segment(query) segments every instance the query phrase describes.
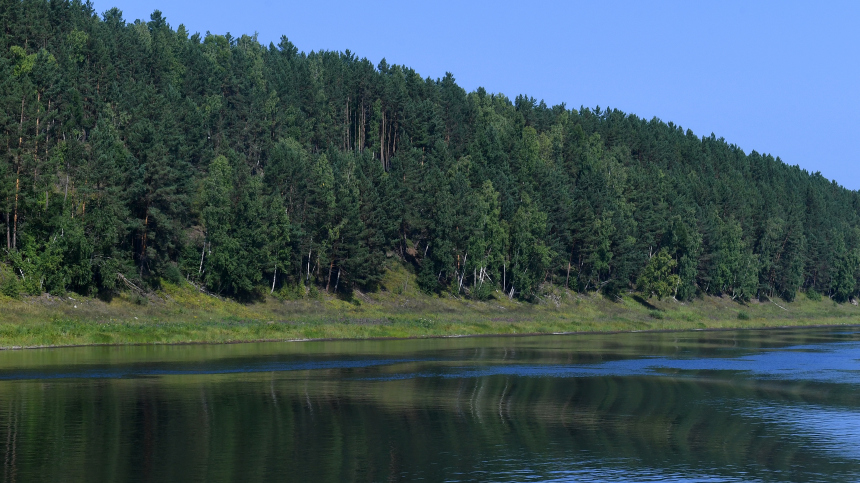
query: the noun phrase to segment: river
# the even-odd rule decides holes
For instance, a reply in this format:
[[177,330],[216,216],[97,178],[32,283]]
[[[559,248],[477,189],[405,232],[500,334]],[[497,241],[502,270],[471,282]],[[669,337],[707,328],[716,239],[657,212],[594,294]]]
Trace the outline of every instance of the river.
[[62,481],[431,481],[840,481],[860,480],[860,329],[840,328],[368,341],[334,341],[215,345],[91,347],[0,351],[0,479],[11,482]]

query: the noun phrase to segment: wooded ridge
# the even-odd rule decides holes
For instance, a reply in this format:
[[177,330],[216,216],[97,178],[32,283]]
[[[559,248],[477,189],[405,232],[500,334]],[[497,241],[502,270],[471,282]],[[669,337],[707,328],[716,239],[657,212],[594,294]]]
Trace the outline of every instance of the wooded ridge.
[[725,295],[741,300],[823,294],[841,302],[856,297],[860,283],[860,195],[769,155],[749,153],[713,135],[703,137],[658,119],[645,120],[613,109],[551,107],[530,97],[464,91],[449,73],[441,79],[423,78],[409,67],[370,62],[350,52],[301,52],[286,38],[264,47],[254,37],[191,34],[181,25],[174,30],[157,10],[148,22],[126,22],[117,8],[97,15],[91,4],[61,0],[0,0],[0,93],[3,145],[0,172],[0,215],[7,226],[0,290],[7,295],[75,292],[85,294],[156,288],[161,280],[187,280],[206,291],[245,300],[263,292],[377,290],[388,258],[399,257],[415,274],[422,290],[480,299],[503,295],[529,301],[546,282],[581,292],[601,291],[611,296],[632,289],[651,295],[687,300],[702,294]]

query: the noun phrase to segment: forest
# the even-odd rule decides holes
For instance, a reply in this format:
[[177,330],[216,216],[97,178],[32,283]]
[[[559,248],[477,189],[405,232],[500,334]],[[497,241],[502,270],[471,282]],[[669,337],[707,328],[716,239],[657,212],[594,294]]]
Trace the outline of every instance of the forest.
[[501,296],[528,301],[552,285],[583,293],[599,291],[610,297],[632,290],[651,296],[688,300],[708,294],[741,300],[828,296],[841,303],[856,298],[860,283],[860,194],[770,155],[744,151],[716,135],[701,136],[658,118],[647,120],[615,109],[550,106],[525,94],[512,98],[480,88],[467,93],[448,72],[443,78],[425,78],[406,66],[373,63],[350,52],[301,52],[284,36],[277,45],[262,45],[256,37],[189,33],[182,24],[174,29],[157,9],[148,22],[125,20],[117,8],[100,13],[78,0],[0,0],[0,136],[0,217],[6,228],[1,291],[8,296],[75,293],[95,295],[185,280],[210,293],[247,301],[266,294],[339,293],[378,290],[387,264],[398,261],[415,273],[421,290],[481,300]]

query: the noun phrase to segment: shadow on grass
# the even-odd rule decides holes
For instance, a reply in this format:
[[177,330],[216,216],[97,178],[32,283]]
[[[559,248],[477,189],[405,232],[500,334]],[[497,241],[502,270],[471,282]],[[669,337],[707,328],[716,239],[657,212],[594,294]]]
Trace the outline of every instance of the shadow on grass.
[[361,302],[355,295],[354,291],[350,289],[351,290],[345,290],[334,292],[334,296],[338,299],[356,306],[361,306]]
[[641,305],[649,309],[650,310],[656,311],[660,311],[661,309],[648,302],[648,301],[639,295],[632,295],[632,299]]

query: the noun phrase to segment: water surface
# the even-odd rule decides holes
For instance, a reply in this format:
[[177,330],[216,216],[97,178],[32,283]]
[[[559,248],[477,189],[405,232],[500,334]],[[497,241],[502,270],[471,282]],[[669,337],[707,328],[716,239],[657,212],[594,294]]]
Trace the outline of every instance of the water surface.
[[232,345],[99,347],[0,352],[0,456],[3,460],[2,481],[776,481],[857,481],[860,471],[860,333],[852,328],[414,340],[242,344]]

